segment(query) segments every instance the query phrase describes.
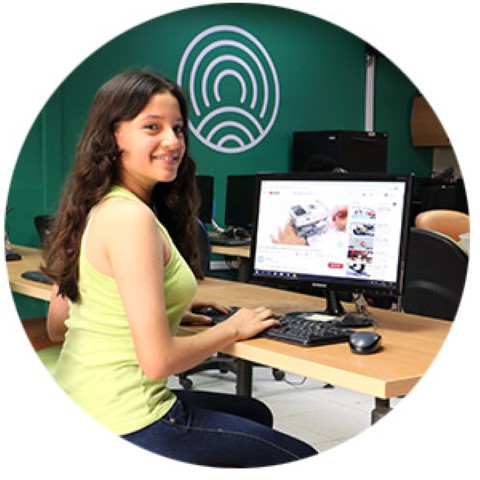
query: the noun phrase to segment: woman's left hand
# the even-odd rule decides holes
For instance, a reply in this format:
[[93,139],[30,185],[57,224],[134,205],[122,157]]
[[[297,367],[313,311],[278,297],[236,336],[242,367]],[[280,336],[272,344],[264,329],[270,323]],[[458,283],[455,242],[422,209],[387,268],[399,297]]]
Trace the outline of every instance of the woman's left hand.
[[181,322],[182,325],[211,325],[212,321],[211,317],[207,315],[202,314],[199,310],[210,308],[212,308],[222,313],[228,313],[230,309],[225,306],[215,302],[208,302],[194,301],[186,310]]

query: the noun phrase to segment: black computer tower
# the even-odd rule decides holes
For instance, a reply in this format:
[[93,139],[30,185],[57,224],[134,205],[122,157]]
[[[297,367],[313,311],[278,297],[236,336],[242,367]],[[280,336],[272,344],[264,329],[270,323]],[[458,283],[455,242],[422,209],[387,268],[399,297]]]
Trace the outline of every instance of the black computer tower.
[[335,131],[310,131],[293,133],[293,148],[292,171],[319,171],[330,172],[336,169],[341,169],[351,172],[387,172],[387,156],[388,134],[384,132],[377,132],[337,130]]
[[466,193],[463,179],[458,179],[455,181],[444,181],[432,179],[426,179],[423,183],[421,191],[421,211],[435,209],[446,209],[460,211],[464,213],[469,213]]

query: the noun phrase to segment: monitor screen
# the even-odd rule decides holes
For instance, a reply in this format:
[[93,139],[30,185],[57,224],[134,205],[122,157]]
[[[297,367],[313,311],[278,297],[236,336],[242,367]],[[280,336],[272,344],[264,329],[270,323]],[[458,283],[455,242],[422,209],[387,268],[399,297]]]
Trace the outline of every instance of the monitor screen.
[[253,225],[255,190],[255,183],[256,175],[227,175],[226,192],[225,219],[225,225],[233,227],[240,227],[245,229],[250,232]]
[[196,175],[196,182],[199,195],[200,199],[200,204],[198,212],[198,218],[204,223],[211,223],[213,216],[214,188],[214,180],[213,176],[207,175]]
[[387,173],[387,158],[388,136],[387,132],[374,132],[339,130],[337,131],[319,131],[293,132],[293,156],[292,171],[331,172],[337,169],[344,170],[348,172],[366,172]]
[[336,297],[336,291],[358,292],[392,296],[401,294],[409,220],[409,210],[412,179],[411,175],[357,174],[286,173],[282,174],[261,174],[257,175],[256,212],[251,251],[251,276],[253,280],[266,280],[269,284],[302,282],[325,291],[327,299],[327,313],[336,314],[343,313],[343,308]]

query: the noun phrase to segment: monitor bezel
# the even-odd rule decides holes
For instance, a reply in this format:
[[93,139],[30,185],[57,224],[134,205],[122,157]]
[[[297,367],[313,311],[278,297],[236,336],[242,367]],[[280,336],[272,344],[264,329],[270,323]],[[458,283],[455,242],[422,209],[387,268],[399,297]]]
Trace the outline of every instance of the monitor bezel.
[[[368,294],[391,297],[397,297],[402,295],[404,287],[405,270],[409,229],[413,179],[414,173],[383,173],[357,172],[337,173],[315,172],[286,172],[282,173],[260,173],[256,175],[254,219],[250,255],[249,280],[255,283],[263,283],[273,286],[291,288],[297,284],[300,291],[321,290],[328,292],[343,292]],[[259,197],[261,184],[263,180],[274,181],[290,180],[303,181],[319,180],[324,181],[346,181],[401,182],[405,183],[404,204],[400,237],[398,258],[395,284],[390,286],[374,285],[351,278],[344,278],[321,276],[314,280],[291,279],[282,277],[255,275],[255,260],[257,245],[257,240]]]

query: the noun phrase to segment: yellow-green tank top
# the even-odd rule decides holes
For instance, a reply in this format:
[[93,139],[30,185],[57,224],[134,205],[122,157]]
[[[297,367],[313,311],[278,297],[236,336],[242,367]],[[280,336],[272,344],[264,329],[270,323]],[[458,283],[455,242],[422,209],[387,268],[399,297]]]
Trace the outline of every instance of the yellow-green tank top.
[[[70,303],[69,317],[66,323],[68,329],[54,374],[57,381],[70,397],[96,420],[114,433],[122,435],[139,430],[159,419],[170,409],[175,400],[174,394],[168,390],[166,378],[155,381],[148,380],[138,365],[129,325],[115,280],[101,273],[90,264],[85,254],[85,240],[88,230],[88,225],[83,236],[79,259],[79,280],[80,302]],[[174,245],[165,228],[157,222],[170,244],[171,256],[164,268],[164,293],[170,330],[175,335],[185,310],[192,300],[196,289],[196,281],[192,272]],[[105,197],[125,197],[137,202],[141,200],[126,189],[116,186]]]

